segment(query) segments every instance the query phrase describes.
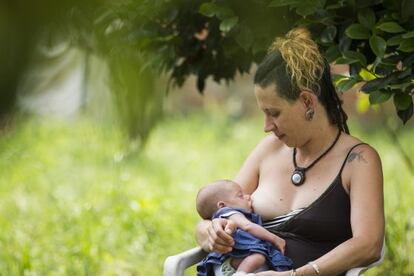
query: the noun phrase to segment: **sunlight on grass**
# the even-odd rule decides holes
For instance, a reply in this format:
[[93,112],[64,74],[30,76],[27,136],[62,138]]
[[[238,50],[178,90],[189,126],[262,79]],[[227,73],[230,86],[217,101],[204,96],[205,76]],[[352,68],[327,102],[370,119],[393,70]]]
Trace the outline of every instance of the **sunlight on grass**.
[[[263,136],[261,117],[234,121],[224,114],[194,114],[188,117],[178,116],[165,119],[152,134],[145,150],[139,154],[133,154],[119,129],[111,125],[99,126],[86,119],[73,122],[32,120],[18,124],[0,139],[0,224],[0,275],[111,275],[161,275],[165,257],[195,246],[194,235],[194,226],[198,220],[194,207],[194,198],[199,187],[214,179],[223,178],[233,178],[248,153]],[[399,275],[414,272],[410,257],[413,253],[413,228],[412,195],[414,183],[396,150],[383,132],[365,130],[354,124],[351,128],[359,136],[377,148],[383,160],[385,175],[385,185],[388,243],[387,261],[379,268],[372,271],[368,275],[383,275],[393,270]],[[414,133],[407,129],[400,136],[410,155],[414,155],[413,148],[409,146],[414,137]]]

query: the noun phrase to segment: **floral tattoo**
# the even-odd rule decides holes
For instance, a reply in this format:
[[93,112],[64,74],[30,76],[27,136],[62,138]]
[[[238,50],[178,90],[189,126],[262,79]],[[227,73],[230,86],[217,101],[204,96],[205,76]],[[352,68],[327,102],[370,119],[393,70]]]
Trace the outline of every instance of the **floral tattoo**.
[[368,163],[366,159],[363,157],[362,152],[364,151],[359,151],[361,152],[351,152],[347,160],[349,163],[356,159],[360,162]]

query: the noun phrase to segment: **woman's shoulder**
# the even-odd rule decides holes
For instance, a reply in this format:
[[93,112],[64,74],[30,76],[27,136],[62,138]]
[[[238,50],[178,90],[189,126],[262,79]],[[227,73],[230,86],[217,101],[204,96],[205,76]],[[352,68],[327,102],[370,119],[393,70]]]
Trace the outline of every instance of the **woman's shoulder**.
[[255,160],[253,163],[258,164],[264,159],[270,155],[275,155],[275,153],[279,152],[281,148],[283,148],[284,144],[275,136],[272,134],[270,134],[265,136],[262,140],[260,140],[250,154],[248,160]]
[[344,153],[346,154],[345,167],[345,175],[349,174],[349,177],[356,176],[368,173],[374,173],[378,174],[381,170],[381,160],[379,155],[376,149],[368,143],[360,139],[350,135],[345,135],[343,145]]
[[236,182],[242,185],[246,180],[246,179],[250,180],[251,188],[254,187],[255,190],[257,184],[260,167],[262,162],[270,156],[275,156],[275,153],[279,152],[283,146],[282,142],[277,139],[273,134],[269,134],[259,141],[255,147],[250,153],[236,177]]
[[379,157],[378,153],[374,147],[367,142],[349,134],[344,134],[344,139],[343,146],[345,151],[349,153],[348,156],[358,152],[363,152],[368,155],[374,157],[374,158]]
[[256,150],[261,152],[264,154],[271,152],[273,153],[273,152],[281,150],[284,146],[283,142],[282,142],[273,134],[268,134],[270,135],[266,135],[261,141],[260,140],[255,149]]

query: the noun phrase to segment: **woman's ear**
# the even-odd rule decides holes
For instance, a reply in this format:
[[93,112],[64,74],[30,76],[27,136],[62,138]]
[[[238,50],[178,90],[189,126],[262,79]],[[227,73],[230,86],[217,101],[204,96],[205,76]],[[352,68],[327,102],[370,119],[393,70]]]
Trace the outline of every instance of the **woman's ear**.
[[313,109],[313,110],[315,109],[315,105],[317,100],[317,96],[313,93],[309,91],[305,90],[304,90],[300,92],[299,99],[302,104],[303,103],[304,106],[306,110]]
[[218,202],[217,203],[217,207],[220,208],[226,207],[226,205],[224,201],[220,201]]

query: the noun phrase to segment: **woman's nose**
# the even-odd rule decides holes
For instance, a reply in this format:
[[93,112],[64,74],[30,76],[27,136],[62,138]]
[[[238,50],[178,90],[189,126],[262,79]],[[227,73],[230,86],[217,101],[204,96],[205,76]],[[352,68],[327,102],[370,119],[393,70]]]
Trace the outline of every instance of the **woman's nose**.
[[269,132],[273,130],[275,126],[273,122],[270,117],[271,116],[265,115],[264,124],[264,130],[265,132]]

